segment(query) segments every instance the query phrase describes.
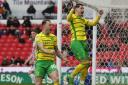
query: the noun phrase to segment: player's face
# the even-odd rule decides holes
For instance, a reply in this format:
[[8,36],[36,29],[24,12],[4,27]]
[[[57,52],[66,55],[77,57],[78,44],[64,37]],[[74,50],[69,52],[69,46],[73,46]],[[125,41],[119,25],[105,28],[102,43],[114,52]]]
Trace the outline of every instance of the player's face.
[[35,38],[36,34],[37,33],[32,31],[31,34],[32,38]]
[[84,6],[80,5],[79,8],[76,9],[76,11],[79,16],[83,16],[84,12]]
[[47,21],[44,27],[45,29],[46,34],[49,34],[50,32],[51,26],[51,22],[49,21]]

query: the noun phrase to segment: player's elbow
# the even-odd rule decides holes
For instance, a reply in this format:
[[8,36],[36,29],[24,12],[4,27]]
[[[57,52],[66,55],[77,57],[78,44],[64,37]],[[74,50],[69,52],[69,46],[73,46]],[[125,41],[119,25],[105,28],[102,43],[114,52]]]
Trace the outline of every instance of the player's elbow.
[[97,22],[93,22],[93,24],[91,25],[96,26],[97,24]]
[[96,26],[98,22],[92,22],[91,21],[90,26]]

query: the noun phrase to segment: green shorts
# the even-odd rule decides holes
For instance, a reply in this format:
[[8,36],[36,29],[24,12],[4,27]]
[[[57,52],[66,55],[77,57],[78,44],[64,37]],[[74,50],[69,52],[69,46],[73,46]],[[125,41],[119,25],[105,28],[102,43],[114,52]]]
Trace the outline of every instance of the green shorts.
[[54,61],[41,60],[37,60],[39,61],[36,61],[35,66],[35,75],[36,77],[40,77],[44,78],[44,77],[47,73],[48,75],[53,72],[56,71],[57,71],[57,67],[54,62]]
[[71,49],[75,56],[77,60],[81,61],[84,60],[89,60],[90,59],[89,56],[89,52],[86,41],[74,40],[71,42]]

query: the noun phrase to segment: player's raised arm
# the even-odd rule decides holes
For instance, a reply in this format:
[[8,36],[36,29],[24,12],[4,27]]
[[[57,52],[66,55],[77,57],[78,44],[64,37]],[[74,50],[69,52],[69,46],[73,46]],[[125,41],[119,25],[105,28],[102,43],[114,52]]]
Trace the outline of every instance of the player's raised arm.
[[94,20],[90,21],[86,19],[85,20],[85,24],[89,25],[90,26],[94,26],[99,22],[101,15],[102,17],[103,11],[101,10],[99,10],[98,14]]
[[74,12],[74,8],[72,8],[67,16],[67,20],[70,21],[72,20],[72,15]]
[[75,11],[76,1],[75,3],[74,1],[73,6],[68,15],[67,16],[67,20],[70,21],[72,20],[72,15],[73,15]]

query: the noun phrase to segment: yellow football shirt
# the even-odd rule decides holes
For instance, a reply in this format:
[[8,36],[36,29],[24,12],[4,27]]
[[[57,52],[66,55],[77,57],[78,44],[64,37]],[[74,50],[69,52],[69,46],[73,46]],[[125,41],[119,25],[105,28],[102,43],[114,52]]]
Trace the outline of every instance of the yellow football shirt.
[[[52,34],[46,35],[45,34],[41,32],[42,33],[37,34],[35,38],[35,42],[40,44],[44,44],[43,45],[44,48],[54,50],[55,46],[57,46],[57,40],[56,36]],[[54,60],[55,59],[55,55],[53,54],[49,54],[44,52],[40,50],[38,46],[36,48],[36,54],[35,52],[36,58],[36,60]]]
[[87,25],[90,26],[94,26],[99,22],[100,16],[97,16],[95,20],[91,21],[89,21],[89,20],[82,17],[78,16],[74,14],[74,9],[71,9],[71,10],[67,16],[67,19],[70,23],[70,27],[72,36],[71,40],[86,40],[87,39],[86,34],[85,26]]

